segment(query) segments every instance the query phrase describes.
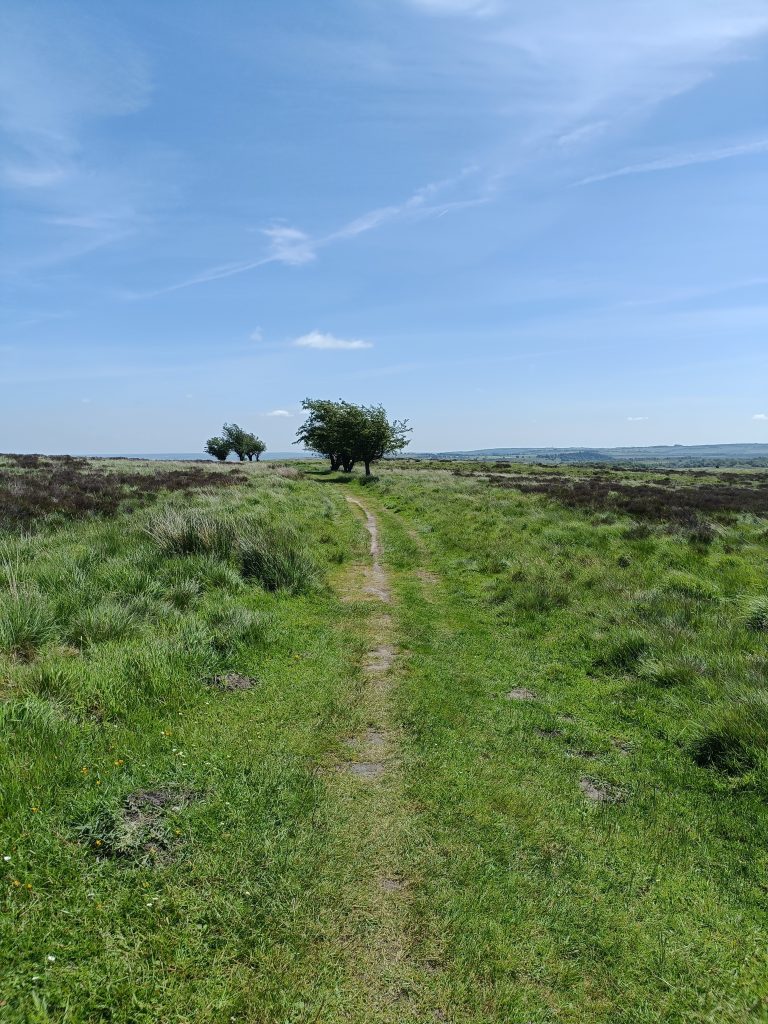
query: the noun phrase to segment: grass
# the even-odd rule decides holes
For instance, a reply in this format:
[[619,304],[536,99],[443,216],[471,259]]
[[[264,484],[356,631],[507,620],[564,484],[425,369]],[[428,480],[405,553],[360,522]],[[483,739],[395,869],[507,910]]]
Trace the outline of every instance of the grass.
[[[382,465],[375,484],[322,485],[338,478],[317,467],[248,466],[230,486],[162,489],[149,467],[106,464],[98,470],[153,478],[123,488],[115,507],[69,516],[41,512],[27,534],[10,515],[0,560],[0,863],[0,1019],[11,1024],[201,1024],[211,1022],[392,1024],[409,1021],[659,1024],[768,1021],[764,838],[768,821],[767,523],[750,504],[733,509],[734,489],[763,490],[764,474],[725,474],[726,504],[688,493],[713,486],[711,475],[600,469],[599,496],[637,485],[685,490],[685,502],[649,495],[640,523],[614,502],[565,500],[591,486],[592,467],[546,470],[570,482],[547,490],[496,485],[481,466]],[[345,494],[353,493],[379,517],[385,563],[396,598],[386,618],[360,591],[367,536]],[[361,783],[338,775],[351,738],[372,728],[374,711],[387,716],[393,763],[379,782]],[[400,653],[384,688],[363,696],[365,652],[387,635]],[[228,693],[210,681],[232,671],[250,677],[252,688]],[[41,474],[46,466],[17,460],[7,472]],[[381,894],[376,875],[385,868],[397,892]],[[509,466],[499,476],[531,475],[531,467]],[[695,507],[696,525],[674,510]],[[514,690],[530,691],[534,699],[507,699]]]

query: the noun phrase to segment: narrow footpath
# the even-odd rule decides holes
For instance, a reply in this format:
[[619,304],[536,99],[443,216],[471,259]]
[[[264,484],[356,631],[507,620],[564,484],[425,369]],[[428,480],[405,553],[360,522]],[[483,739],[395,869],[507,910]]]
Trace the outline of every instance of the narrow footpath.
[[388,572],[382,563],[379,527],[375,515],[359,500],[348,495],[347,500],[364,517],[369,536],[370,564],[354,566],[346,584],[344,600],[374,602],[377,610],[367,616],[367,652],[363,660],[360,687],[357,698],[359,730],[345,739],[343,756],[335,764],[329,783],[346,809],[357,877],[351,880],[349,901],[343,912],[351,918],[347,924],[347,958],[353,986],[363,1003],[355,1008],[361,1019],[376,1024],[425,1020],[418,1007],[420,990],[419,969],[411,959],[408,922],[409,881],[403,874],[401,851],[407,839],[409,816],[404,802],[400,758],[401,735],[393,717],[391,702],[393,679],[403,654],[392,642],[393,622],[391,611],[394,599]]

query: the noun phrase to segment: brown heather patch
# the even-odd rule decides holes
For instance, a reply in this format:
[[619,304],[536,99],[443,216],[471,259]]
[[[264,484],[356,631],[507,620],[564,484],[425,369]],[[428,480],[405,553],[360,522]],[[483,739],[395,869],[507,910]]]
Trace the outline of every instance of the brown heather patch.
[[161,492],[209,489],[241,484],[247,481],[247,476],[239,469],[213,470],[199,465],[182,469],[154,469],[144,472],[131,469],[108,469],[95,461],[67,456],[47,457],[36,455],[5,455],[0,466],[0,528],[28,527],[42,517],[57,515],[72,518],[113,515],[128,503],[147,504]]
[[701,515],[716,519],[729,518],[737,513],[750,513],[757,516],[768,516],[768,473],[732,476],[727,478],[713,474],[685,474],[678,472],[676,477],[685,479],[685,483],[672,482],[671,476],[656,482],[626,480],[617,474],[599,473],[588,476],[501,474],[488,474],[487,479],[490,485],[548,497],[568,507],[592,511],[611,511],[625,514],[641,519],[696,525]]

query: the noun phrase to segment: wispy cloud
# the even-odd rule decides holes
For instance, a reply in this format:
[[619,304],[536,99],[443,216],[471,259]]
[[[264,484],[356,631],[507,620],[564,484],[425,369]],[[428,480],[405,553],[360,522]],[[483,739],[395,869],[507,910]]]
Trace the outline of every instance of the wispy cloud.
[[263,339],[263,332],[261,328],[257,327],[249,334],[249,339],[254,342],[261,342]]
[[127,298],[146,298],[242,274],[266,265],[277,263],[289,266],[300,266],[312,262],[320,249],[342,242],[352,240],[365,233],[379,228],[390,222],[440,217],[454,210],[489,202],[493,196],[496,186],[494,177],[480,180],[472,197],[456,196],[456,191],[464,181],[479,174],[479,169],[472,164],[451,177],[427,184],[400,203],[373,209],[325,234],[313,236],[295,227],[284,225],[274,225],[260,230],[269,242],[269,252],[257,258],[210,267],[183,281],[144,293],[126,293]]
[[292,341],[294,347],[327,350],[352,350],[367,349],[373,347],[373,342],[357,339],[343,339],[330,334],[314,330]]
[[627,419],[628,422],[639,422],[646,421],[650,418],[646,416],[628,416]]
[[506,104],[534,147],[552,139],[568,145],[585,141],[614,125],[634,119],[667,98],[686,92],[711,77],[718,65],[745,57],[745,45],[768,31],[768,8],[763,0],[655,0],[581,0],[541,0],[527,4],[504,0],[408,0],[411,7],[430,17],[464,16],[458,32],[449,35],[450,25],[441,25],[440,54],[448,52],[451,60],[464,68],[465,79],[476,83],[484,97],[489,91],[509,97]]
[[764,413],[757,413],[753,415],[752,419],[758,421],[768,421],[768,414]]
[[768,139],[759,139],[744,143],[712,149],[677,154],[651,161],[632,164],[607,172],[587,177],[574,183],[578,186],[582,186],[624,176],[650,173],[676,169],[689,166],[704,164],[745,156],[768,152]]
[[318,243],[304,232],[296,228],[285,226],[274,226],[269,228],[262,229],[262,233],[269,239],[270,247],[269,260],[292,266],[297,266],[310,262],[316,258],[316,248]]
[[[0,161],[0,187],[23,201],[13,207],[15,220],[34,255],[17,252],[9,263],[10,270],[20,272],[74,258],[126,236],[143,222],[135,200],[146,188],[147,169],[144,165],[141,182],[132,181],[124,161],[114,160],[98,151],[94,127],[102,120],[134,114],[148,105],[152,87],[145,57],[105,10],[92,17],[85,10],[59,9],[55,4],[6,5],[0,31],[0,134],[3,143]],[[42,223],[55,230],[44,232],[37,230]]]
[[281,409],[276,409],[264,414],[269,417],[286,418],[290,418],[294,414],[287,410]]
[[503,6],[495,0],[408,0],[410,5],[430,13],[440,15],[455,15],[459,14],[475,16],[485,16],[497,13]]

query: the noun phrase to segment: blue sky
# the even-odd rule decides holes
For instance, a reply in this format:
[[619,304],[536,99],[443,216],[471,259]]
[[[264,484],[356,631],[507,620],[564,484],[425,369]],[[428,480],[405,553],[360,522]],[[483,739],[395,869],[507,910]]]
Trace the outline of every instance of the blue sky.
[[302,0],[45,3],[6,0],[0,19],[0,451],[195,451],[227,418],[256,429],[273,451],[289,448],[305,395],[384,403],[392,415],[412,419],[414,448],[768,441],[768,6],[764,0],[541,0]]

